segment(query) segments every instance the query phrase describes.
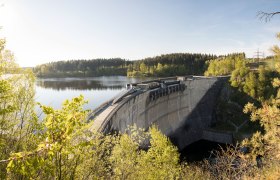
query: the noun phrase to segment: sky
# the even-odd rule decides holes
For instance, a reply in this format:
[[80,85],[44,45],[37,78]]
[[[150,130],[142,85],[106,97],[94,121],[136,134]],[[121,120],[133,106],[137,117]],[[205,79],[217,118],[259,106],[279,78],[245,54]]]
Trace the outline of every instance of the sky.
[[267,22],[262,21],[256,16],[259,11],[269,12],[280,11],[280,0],[0,0],[0,27],[0,37],[6,39],[6,48],[11,50],[15,54],[16,62],[23,67],[29,67],[53,61],[79,59],[112,58],[118,57],[131,60],[135,60],[170,53],[203,53],[220,55],[235,52],[245,52],[247,57],[253,57],[258,49],[266,55],[271,55],[269,49],[272,45],[279,44],[276,38],[276,33],[280,31],[280,15]]

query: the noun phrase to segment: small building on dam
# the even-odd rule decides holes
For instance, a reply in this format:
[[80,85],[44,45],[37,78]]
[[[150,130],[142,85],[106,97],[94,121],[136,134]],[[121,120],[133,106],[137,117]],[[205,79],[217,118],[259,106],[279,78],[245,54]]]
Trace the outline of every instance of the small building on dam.
[[140,128],[148,130],[151,125],[155,124],[163,134],[167,135],[171,140],[180,150],[192,143],[201,140],[207,140],[222,143],[232,143],[233,138],[231,133],[216,131],[211,128],[215,122],[215,109],[222,90],[229,77],[218,77],[189,76],[177,77],[166,78],[134,84],[128,84],[126,89],[113,99],[103,104],[92,112],[89,119],[94,121],[92,129],[105,133],[109,133],[113,131],[125,132],[129,126],[135,125]]

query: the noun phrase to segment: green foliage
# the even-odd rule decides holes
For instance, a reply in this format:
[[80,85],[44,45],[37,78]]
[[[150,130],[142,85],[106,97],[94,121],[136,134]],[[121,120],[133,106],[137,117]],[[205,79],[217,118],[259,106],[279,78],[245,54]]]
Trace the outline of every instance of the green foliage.
[[143,179],[144,176],[146,180],[147,179],[174,179],[178,178],[180,174],[179,155],[177,148],[171,143],[169,139],[165,136],[155,127],[151,127],[149,131],[151,147],[146,151],[139,149],[140,145],[137,141],[133,140],[135,136],[125,134],[121,136],[119,141],[113,149],[111,159],[114,175],[116,179]]
[[80,77],[103,76],[123,75],[132,76],[168,76],[181,75],[194,74],[198,75],[204,73],[205,62],[208,60],[217,57],[213,55],[200,54],[178,53],[173,53],[175,54],[170,54],[153,57],[135,61],[130,61],[118,58],[108,59],[79,60],[61,61],[44,64],[37,66],[33,69],[34,73],[39,77]]
[[[252,112],[251,117],[251,121],[258,121],[264,129],[263,133],[259,132],[255,133],[251,139],[244,140],[243,144],[251,148],[251,152],[250,155],[254,161],[258,156],[262,156],[263,160],[264,168],[261,170],[265,173],[259,173],[260,176],[263,176],[264,179],[275,179],[275,177],[279,177],[280,172],[275,169],[279,169],[280,165],[280,132],[279,128],[280,120],[280,110],[279,106],[280,104],[273,100],[270,104],[264,103],[261,108],[257,108],[252,104],[247,104],[244,109],[244,112],[247,113]],[[278,87],[278,93],[280,90]],[[278,98],[280,97],[276,97],[276,99]]]
[[279,73],[266,69],[262,66],[261,65],[257,71],[250,71],[250,69],[243,64],[243,66],[239,66],[239,68],[237,68],[232,72],[230,80],[232,86],[237,88],[241,91],[254,98],[258,100],[267,100],[272,97],[275,93],[275,89],[273,87],[271,83],[272,79],[279,76]]
[[[270,69],[263,66],[262,65],[258,67],[257,71],[250,71],[249,68],[246,68],[245,65],[241,66],[235,70],[232,74],[231,81],[232,86],[237,87],[241,90],[245,91],[244,92],[252,97],[262,101],[264,100],[268,100],[269,99],[275,95],[276,90],[272,85],[271,81],[272,82],[274,78],[279,78],[279,71],[277,68],[277,63],[275,69],[275,64],[273,69]],[[274,54],[274,59],[279,59],[280,55],[280,52],[278,52],[279,47],[276,45],[271,49]],[[277,37],[279,38],[279,33]]]
[[35,178],[42,178],[69,179],[80,178],[82,179],[107,177],[109,173],[108,164],[109,151],[114,143],[114,138],[98,134],[98,133],[89,131],[90,124],[86,123],[87,111],[82,109],[82,106],[85,102],[82,96],[78,96],[70,101],[65,101],[61,110],[54,110],[53,108],[41,105],[41,107],[46,116],[42,122],[42,129],[40,141],[38,142],[33,150],[20,152],[11,154],[7,168],[11,179],[21,177],[34,179]]
[[112,164],[114,175],[117,179],[134,179],[137,172],[139,168],[137,167],[138,163],[138,159],[140,158],[139,148],[137,143],[132,140],[127,134],[125,134],[120,137],[119,141],[113,149],[112,154],[110,158]]
[[[263,133],[259,132],[255,133],[251,139],[247,139],[242,143],[251,148],[251,155],[254,159],[258,156],[262,156],[264,161],[264,165],[263,172],[258,175],[265,179],[278,179],[280,174],[279,170],[280,164],[280,131],[279,127],[280,123],[280,100],[279,102],[280,96],[280,83],[279,78],[275,78],[271,82],[273,86],[277,91],[276,97],[268,101],[262,103],[262,107],[258,108],[253,105],[254,104],[249,103],[245,106],[244,111],[246,113],[251,113],[251,121],[258,121],[264,129]],[[276,66],[276,71],[280,72],[280,66],[278,63]],[[263,82],[265,78],[262,76],[259,77],[260,82]],[[279,55],[277,51],[274,51],[276,57]]]
[[112,169],[111,171],[112,166],[110,162],[110,158],[111,152],[118,139],[114,135],[107,136],[97,133],[93,133],[86,130],[87,136],[91,137],[89,141],[83,140],[76,149],[77,161],[73,165],[68,167],[75,167],[76,165],[76,170],[73,168],[72,177],[75,177],[77,179],[85,179],[83,180],[92,179],[110,179],[112,175]]
[[245,93],[253,98],[260,99],[268,99],[272,96],[274,92],[272,87],[270,83],[273,77],[275,77],[275,72],[274,74],[270,71],[266,69],[262,66],[259,67],[258,71],[250,71],[250,69],[247,65],[244,54],[234,54],[226,57],[221,58],[209,61],[208,63],[209,65],[207,70],[205,73],[206,76],[229,75],[231,75],[230,80],[232,86],[237,88],[241,91]]
[[245,54],[243,53],[239,53],[241,54],[235,53],[237,54],[229,54],[228,56],[222,57],[217,58],[219,59],[214,59],[207,62],[208,67],[204,74],[206,76],[212,76],[225,75],[229,75],[235,69],[245,66]]
[[[190,165],[184,164],[182,162],[181,166],[181,170],[182,169],[180,174],[180,179],[191,180],[210,180],[211,178],[211,172],[210,174],[209,169],[203,169],[203,167],[201,163],[199,164],[188,164]],[[213,177],[212,178],[213,180]]]
[[[252,112],[251,116],[251,120],[254,121],[258,120],[265,131],[265,133],[263,136],[261,133],[257,132],[250,141],[246,140],[244,143],[251,146],[253,150],[252,151],[254,156],[260,155],[265,156],[277,158],[280,160],[280,146],[279,148],[280,140],[279,127],[278,127],[280,123],[280,112],[279,105],[280,105],[277,101],[273,100],[271,104],[264,103],[262,108],[256,108],[253,104],[249,103],[245,106],[244,111],[245,113]],[[278,89],[278,93],[280,91],[279,87]],[[276,97],[277,100],[280,97]]]
[[213,55],[199,54],[179,53],[176,53],[172,54],[168,54],[154,57],[150,58],[146,58],[141,60],[135,61],[128,67],[127,72],[127,76],[167,76],[188,75],[192,74],[199,75],[203,73],[205,69],[205,65],[206,61],[212,58],[213,58],[217,57]]
[[244,86],[246,77],[249,72],[249,68],[248,68],[244,66],[245,67],[241,67],[234,70],[231,75],[230,81],[232,86],[235,87],[239,88],[241,91],[243,86]]
[[33,70],[37,77],[83,77],[102,76],[125,75],[126,75],[127,68],[131,63],[131,62],[118,58],[113,58],[111,59],[103,59],[83,60],[79,60],[63,61],[53,62],[36,66]]
[[256,90],[258,83],[257,85],[257,80],[255,74],[253,72],[249,72],[248,76],[246,76],[245,81],[244,88],[243,86],[243,91],[250,96],[254,98],[256,97]]
[[139,173],[140,177],[144,177],[147,179],[175,179],[179,177],[180,173],[179,158],[179,154],[177,148],[172,144],[168,138],[164,135],[155,127],[151,127],[149,132],[150,132],[151,139],[150,141],[151,145],[147,152],[142,151],[141,154],[141,158],[139,162],[140,166]]
[[[13,54],[9,51],[4,48],[5,41],[1,40],[0,47],[1,51],[0,52],[0,100],[0,159],[8,159],[11,153],[26,150],[32,149],[35,145],[39,138],[35,135],[34,131],[40,129],[39,123],[34,111],[35,102],[34,101],[34,77],[33,73],[27,70],[22,70],[15,64]],[[5,179],[7,175],[6,172],[7,163],[0,163],[0,179]]]
[[[274,45],[271,49],[271,50],[274,54],[275,58],[277,58],[279,61],[280,57],[280,49],[278,45]],[[280,33],[277,33],[276,37],[279,41],[280,39]]]

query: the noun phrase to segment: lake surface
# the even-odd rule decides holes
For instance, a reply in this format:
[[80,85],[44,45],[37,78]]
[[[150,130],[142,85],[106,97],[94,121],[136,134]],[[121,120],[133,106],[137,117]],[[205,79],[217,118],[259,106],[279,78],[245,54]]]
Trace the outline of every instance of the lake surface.
[[90,102],[83,107],[86,109],[94,109],[98,107],[98,106],[114,97],[121,91],[125,88],[126,84],[140,82],[144,81],[153,79],[151,78],[130,78],[123,76],[112,76],[108,77],[102,76],[104,77],[74,78],[60,78],[38,79],[36,81],[36,101],[44,105],[48,105],[54,107],[55,109],[60,108],[63,101],[67,99],[71,99],[80,95],[83,95],[85,99]]

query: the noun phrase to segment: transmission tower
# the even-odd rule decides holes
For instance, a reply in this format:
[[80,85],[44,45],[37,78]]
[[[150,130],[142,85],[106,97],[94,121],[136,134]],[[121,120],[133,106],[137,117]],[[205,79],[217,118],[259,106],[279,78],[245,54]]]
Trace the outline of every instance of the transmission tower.
[[256,51],[253,57],[254,59],[254,63],[256,58],[257,60],[258,65],[259,63],[260,58],[264,58],[264,52],[260,52],[258,48],[257,53]]

